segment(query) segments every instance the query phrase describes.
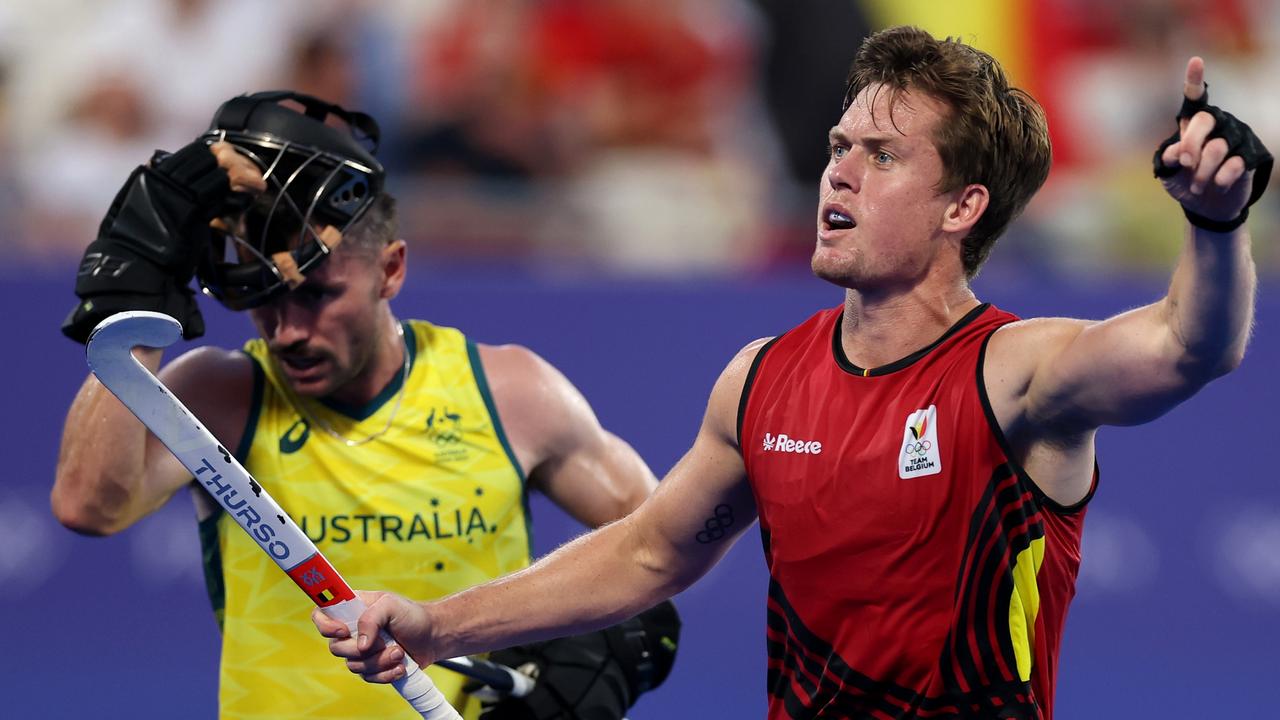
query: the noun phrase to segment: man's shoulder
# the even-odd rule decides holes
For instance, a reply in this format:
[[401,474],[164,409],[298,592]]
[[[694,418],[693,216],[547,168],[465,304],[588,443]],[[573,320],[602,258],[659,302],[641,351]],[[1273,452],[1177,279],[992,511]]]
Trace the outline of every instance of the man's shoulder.
[[529,348],[518,344],[500,344],[474,343],[476,353],[483,365],[483,369],[491,384],[501,381],[512,380],[522,381],[535,380],[552,373],[557,373],[553,365]]
[[567,410],[569,405],[586,402],[569,380],[553,365],[531,349],[519,344],[496,344],[474,343],[473,347],[480,367],[474,368],[477,375],[483,377],[490,393],[505,421],[520,423],[530,420],[541,423],[557,412]]
[[722,373],[720,382],[736,388],[740,392],[748,377],[753,371],[763,357],[767,348],[785,335],[767,336],[755,339],[743,346],[730,360]]
[[208,346],[202,346],[187,351],[170,362],[161,370],[160,375],[172,389],[177,384],[195,381],[202,385],[221,385],[252,380],[254,360],[242,350]]
[[1010,408],[1021,408],[1033,382],[1040,382],[1047,376],[1052,376],[1052,361],[1077,337],[1095,323],[1091,321],[1064,317],[1036,317],[1009,322],[995,329],[990,337],[980,370],[989,396],[999,416],[1005,418],[1006,425],[1022,415],[1014,411]]
[[258,372],[256,361],[243,351],[204,346],[186,352],[163,367],[159,377],[190,410],[224,443],[236,444],[253,400],[255,376]]
[[1022,357],[1035,357],[1057,346],[1075,336],[1094,323],[1095,321],[1063,317],[1044,317],[1020,318],[1008,314],[1008,320],[994,331],[991,339],[989,356],[1007,354]]

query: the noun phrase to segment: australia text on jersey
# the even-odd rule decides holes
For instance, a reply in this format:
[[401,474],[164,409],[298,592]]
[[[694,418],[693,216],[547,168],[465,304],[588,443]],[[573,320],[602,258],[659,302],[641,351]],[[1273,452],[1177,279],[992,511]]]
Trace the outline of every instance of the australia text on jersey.
[[474,535],[496,533],[499,527],[488,523],[479,507],[473,506],[467,511],[460,509],[422,513],[414,513],[411,517],[388,514],[344,514],[301,517],[299,523],[304,533],[314,542],[330,541],[338,544],[351,541],[366,542],[387,542],[393,540],[400,542],[411,542],[417,540],[443,540],[461,538],[470,541]]

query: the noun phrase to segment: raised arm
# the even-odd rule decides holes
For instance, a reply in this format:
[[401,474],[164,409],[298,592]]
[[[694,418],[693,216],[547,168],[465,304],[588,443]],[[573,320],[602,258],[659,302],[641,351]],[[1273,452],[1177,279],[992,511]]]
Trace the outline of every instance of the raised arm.
[[525,347],[513,345],[496,346],[478,345],[478,350],[502,424],[518,459],[528,475],[531,486],[540,491],[584,525],[594,528],[627,515],[644,501],[658,484],[652,472],[631,446],[602,427],[585,398],[556,368]]
[[[997,332],[990,345],[986,374],[988,389],[1001,426],[1026,447],[1042,441],[1061,446],[1074,444],[1102,425],[1133,425],[1157,418],[1242,361],[1252,322],[1256,277],[1246,225],[1229,228],[1255,197],[1253,170],[1260,157],[1247,147],[1230,155],[1227,142],[1215,133],[1225,131],[1231,136],[1249,132],[1247,126],[1221,127],[1212,113],[1202,110],[1180,120],[1179,135],[1157,157],[1164,186],[1188,215],[1183,249],[1166,296],[1157,302],[1099,322],[1046,318],[1012,325]],[[1188,63],[1184,93],[1192,110],[1205,94],[1203,60],[1195,57]],[[1067,488],[1066,497],[1081,497],[1083,488]],[[1088,480],[1077,472],[1077,484]],[[1228,118],[1221,125],[1239,122]]]
[[[65,423],[51,500],[53,514],[64,526],[87,535],[107,535],[123,530],[163,505],[178,489],[190,482],[191,475],[156,438],[91,374],[75,397]],[[207,347],[187,352],[160,371],[160,377],[227,447],[237,446],[247,416],[253,376],[247,356]],[[161,361],[161,350],[137,348],[134,352],[153,373]]]
[[[75,290],[80,300],[62,327],[65,335],[84,343],[98,322],[117,312],[132,310],[161,311],[179,319],[189,340],[203,334],[203,321],[189,286],[200,242],[230,194],[260,192],[266,187],[258,168],[224,142],[209,147],[197,141],[149,165],[137,168],[120,190],[78,268]],[[120,531],[159,507],[191,477],[172,455],[91,375],[76,396],[65,423],[51,500],[52,512],[64,526],[84,534],[103,535]],[[190,352],[163,370],[161,377],[225,444],[238,440],[248,408],[236,415],[235,404],[247,404],[251,377],[247,359],[209,349]],[[154,374],[162,361],[160,350],[137,348],[134,353]]]
[[694,445],[669,473],[654,494],[632,514],[569,543],[527,569],[431,603],[418,603],[387,593],[363,594],[370,607],[359,622],[360,640],[348,638],[346,629],[317,613],[312,616],[335,655],[347,658],[349,668],[372,682],[388,682],[397,678],[400,648],[383,648],[376,639],[379,628],[387,628],[419,663],[600,628],[622,620],[682,590],[708,571],[756,518],[756,509],[736,442],[736,413],[747,370],[761,343],[754,343],[739,353],[718,379]]

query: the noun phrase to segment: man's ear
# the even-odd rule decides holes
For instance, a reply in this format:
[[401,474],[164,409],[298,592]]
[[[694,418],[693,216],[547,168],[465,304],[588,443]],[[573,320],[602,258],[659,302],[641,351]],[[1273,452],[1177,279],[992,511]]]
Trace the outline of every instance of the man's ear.
[[396,239],[380,250],[378,264],[382,274],[379,298],[389,300],[397,296],[403,285],[406,275],[407,243],[402,239]]
[[953,201],[947,205],[943,215],[941,229],[946,232],[953,232],[967,235],[981,218],[988,206],[990,198],[988,189],[982,184],[971,184],[953,193]]

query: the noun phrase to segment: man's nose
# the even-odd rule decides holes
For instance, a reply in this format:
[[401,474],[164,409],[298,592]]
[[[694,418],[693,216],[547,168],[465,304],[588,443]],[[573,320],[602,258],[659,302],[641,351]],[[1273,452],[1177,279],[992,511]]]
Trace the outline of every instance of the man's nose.
[[281,298],[263,308],[266,322],[264,323],[268,341],[276,347],[287,347],[309,339],[310,329],[310,313],[287,298]]
[[861,178],[857,165],[854,160],[854,153],[850,151],[840,158],[831,160],[826,171],[826,182],[832,190],[847,189],[856,192],[860,190]]

